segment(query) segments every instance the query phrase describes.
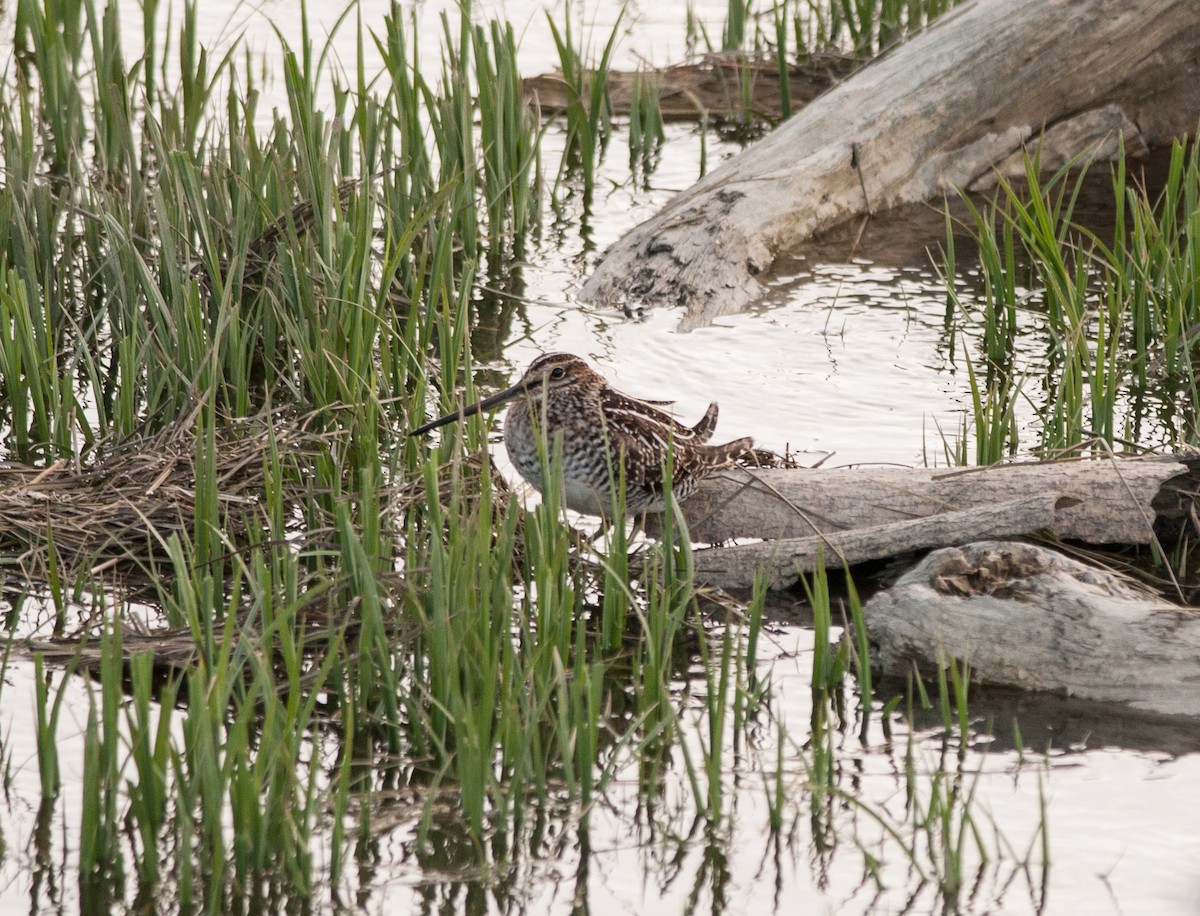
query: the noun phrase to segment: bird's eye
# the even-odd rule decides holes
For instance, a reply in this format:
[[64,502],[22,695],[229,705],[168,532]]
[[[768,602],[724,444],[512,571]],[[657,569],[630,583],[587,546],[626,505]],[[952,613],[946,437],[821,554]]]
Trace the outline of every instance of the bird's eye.
[[550,377],[553,380],[561,380],[565,375],[565,370],[561,367],[556,367],[551,370]]

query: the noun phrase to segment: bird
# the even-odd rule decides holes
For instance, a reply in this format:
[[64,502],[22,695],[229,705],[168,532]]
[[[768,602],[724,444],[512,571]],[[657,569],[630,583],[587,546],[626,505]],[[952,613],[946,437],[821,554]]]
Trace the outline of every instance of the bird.
[[[681,502],[694,492],[700,479],[716,469],[727,467],[754,446],[749,436],[719,445],[708,444],[717,423],[718,407],[714,401],[694,426],[685,426],[663,408],[674,402],[638,399],[615,389],[581,357],[558,351],[537,357],[516,384],[477,402],[429,422],[409,432],[412,437],[512,401],[504,426],[504,441],[509,456],[520,475],[542,494],[547,482],[540,457],[553,453],[554,444],[561,435],[562,499],[567,508],[582,514],[611,518],[617,503],[613,485],[623,474],[625,511],[635,516],[665,511],[665,467],[671,459],[671,492]],[[549,445],[539,450],[542,434]]]

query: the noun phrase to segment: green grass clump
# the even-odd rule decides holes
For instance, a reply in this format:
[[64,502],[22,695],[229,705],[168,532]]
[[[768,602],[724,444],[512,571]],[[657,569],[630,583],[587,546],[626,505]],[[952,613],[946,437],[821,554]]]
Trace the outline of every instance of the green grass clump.
[[607,91],[609,70],[623,15],[619,16],[598,58],[593,61],[591,53],[576,41],[573,30],[571,11],[568,7],[561,28],[548,13],[548,21],[558,54],[560,67],[567,94],[565,151],[559,178],[560,185],[569,180],[580,181],[584,222],[593,205],[598,167],[612,130],[612,114]]
[[771,59],[783,57],[790,42],[794,47],[796,60],[802,63],[809,58],[837,53],[863,61],[871,59],[888,48],[913,36],[953,6],[955,0],[788,0],[759,6],[752,0],[729,0],[719,42],[710,39],[703,25],[689,14],[688,31],[690,45],[703,44],[708,51],[738,52]]
[[[1153,200],[1142,187],[1130,183],[1123,157],[1115,166],[1112,179],[1115,221],[1102,229],[1083,225],[1074,217],[1084,173],[1063,168],[1047,179],[1040,178],[1036,158],[1028,161],[1024,184],[1001,180],[996,201],[982,208],[968,201],[971,231],[980,249],[981,282],[977,293],[948,286],[954,315],[974,343],[975,353],[968,352],[976,458],[981,464],[1014,452],[1020,443],[1016,414],[1023,404],[1036,415],[1037,442],[1027,443],[1046,455],[1080,451],[1099,439],[1108,448],[1155,440],[1160,447],[1177,448],[1196,444],[1200,387],[1196,385],[1198,349],[1194,329],[1200,321],[1200,258],[1200,159],[1194,146],[1174,145],[1163,190]],[[945,269],[953,270],[952,252]]]

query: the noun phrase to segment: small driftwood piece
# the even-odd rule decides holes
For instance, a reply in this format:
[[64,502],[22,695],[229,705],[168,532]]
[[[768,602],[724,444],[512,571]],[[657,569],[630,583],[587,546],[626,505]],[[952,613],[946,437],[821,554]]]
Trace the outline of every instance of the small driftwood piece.
[[915,203],[990,181],[997,167],[1010,173],[1022,167],[1022,150],[1039,148],[1042,168],[1053,168],[1075,157],[1112,158],[1123,143],[1130,152],[1192,132],[1200,115],[1200,83],[1195,74],[1200,46],[1200,2],[1183,0],[977,0],[947,13],[922,34],[876,60],[805,107],[768,137],[719,166],[609,248],[581,292],[582,299],[606,305],[687,306],[682,328],[704,325],[717,316],[739,311],[765,291],[758,277],[772,267],[776,257],[831,226],[907,203]]
[[[750,90],[749,110],[757,115],[776,118],[781,116],[784,98],[778,62],[774,60],[753,60],[738,52],[712,52],[694,62],[645,71],[609,71],[607,78],[607,102],[614,114],[629,115],[638,96],[652,91],[657,97],[660,112],[664,119],[698,120],[703,116],[743,116],[747,107],[744,91]],[[789,70],[790,114],[829,88],[838,76],[853,68],[854,60],[829,54]],[[565,81],[561,69],[548,73],[522,79],[522,89],[525,99],[543,113],[562,112],[570,106],[575,90]]]
[[1170,514],[1187,517],[1191,501],[1183,491],[1196,489],[1187,464],[1171,457],[1025,463],[966,469],[853,468],[835,469],[737,469],[706,479],[683,506],[692,541],[719,544],[741,538],[764,539],[761,543],[712,548],[696,553],[696,572],[703,581],[726,587],[747,587],[762,568],[768,570],[772,587],[785,587],[813,568],[819,546],[828,565],[890,557],[918,549],[963,544],[983,538],[1031,534],[1042,529],[1061,539],[1094,544],[1148,544],[1153,538],[1155,524]]
[[928,674],[949,659],[970,663],[971,682],[1056,692],[1096,700],[1127,703],[1137,709],[1175,715],[1200,715],[1200,611],[1178,608],[1129,585],[1125,580],[1041,547],[1024,543],[984,542],[936,551],[864,606],[864,617],[872,645],[871,658],[887,674],[904,676],[915,667]]

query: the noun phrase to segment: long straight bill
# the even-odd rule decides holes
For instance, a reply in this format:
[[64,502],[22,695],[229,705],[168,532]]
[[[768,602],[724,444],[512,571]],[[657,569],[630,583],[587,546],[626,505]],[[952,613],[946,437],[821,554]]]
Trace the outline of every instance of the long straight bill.
[[523,393],[524,387],[519,383],[464,408],[433,420],[411,431],[409,436],[416,436],[497,406]]

